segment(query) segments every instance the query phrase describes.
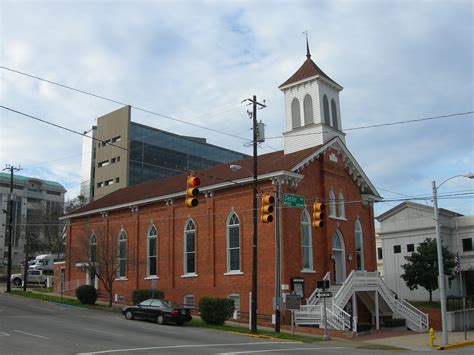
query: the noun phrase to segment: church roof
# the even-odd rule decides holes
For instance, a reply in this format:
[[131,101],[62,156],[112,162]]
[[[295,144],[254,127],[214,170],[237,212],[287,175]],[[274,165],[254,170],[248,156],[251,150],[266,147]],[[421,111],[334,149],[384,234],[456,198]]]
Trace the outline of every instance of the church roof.
[[[186,178],[188,174],[184,173],[164,179],[149,181],[141,184],[125,187],[115,191],[76,210],[61,219],[80,217],[103,211],[112,210],[177,198],[184,197]],[[312,161],[330,147],[337,147],[347,158],[346,165],[351,171],[351,176],[356,180],[364,182],[368,193],[376,198],[380,197],[377,192],[353,157],[339,138],[335,138],[325,144],[284,155],[284,150],[258,156],[258,179],[261,180],[284,172],[302,177],[299,173],[307,163]],[[230,187],[235,184],[240,185],[252,181],[253,158],[249,157],[238,161],[223,164],[196,171],[196,176],[200,178],[201,182],[199,189],[203,192],[215,189]],[[230,171],[230,165],[240,165],[242,169],[235,171]]]
[[341,88],[343,88],[333,80],[320,69],[312,60],[310,55],[307,55],[307,59],[305,61],[297,71],[288,79],[284,83],[279,86],[280,89],[284,87],[299,81],[316,76],[322,77]]

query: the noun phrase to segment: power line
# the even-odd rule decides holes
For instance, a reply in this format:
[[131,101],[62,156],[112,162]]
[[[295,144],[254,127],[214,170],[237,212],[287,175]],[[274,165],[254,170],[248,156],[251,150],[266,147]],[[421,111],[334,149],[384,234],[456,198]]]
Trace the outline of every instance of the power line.
[[[376,128],[380,127],[397,125],[424,121],[431,120],[461,116],[469,115],[474,113],[474,111],[468,111],[466,112],[454,113],[452,114],[437,116],[409,120],[403,121],[398,121],[386,123],[370,125],[355,127],[344,129],[343,128],[342,132],[348,131],[365,129],[372,128]],[[306,136],[320,134],[316,132],[312,133],[308,133],[296,134],[292,135],[292,137],[301,136]],[[271,137],[266,137],[266,139],[278,139],[285,138],[282,136],[275,136]],[[325,132],[333,132],[328,130]]]
[[230,133],[207,127],[193,123],[180,119],[159,113],[143,108],[125,103],[120,101],[79,89],[63,84],[37,76],[23,72],[3,66],[0,66],[0,68],[25,76],[38,80],[70,90],[110,102],[124,106],[129,106],[137,110],[153,115],[171,120],[177,122],[189,125],[217,133],[225,135],[243,140],[248,141],[248,139],[243,137],[238,136]]

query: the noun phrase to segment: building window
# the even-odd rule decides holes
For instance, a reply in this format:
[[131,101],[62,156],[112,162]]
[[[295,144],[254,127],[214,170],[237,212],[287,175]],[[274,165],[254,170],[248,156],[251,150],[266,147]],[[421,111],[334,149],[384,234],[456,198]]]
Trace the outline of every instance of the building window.
[[383,260],[383,254],[382,249],[383,248],[379,247],[377,249],[377,256],[378,260]]
[[118,268],[117,272],[118,278],[125,278],[126,276],[126,259],[127,243],[127,239],[125,231],[122,229],[119,234],[118,241]]
[[344,197],[341,191],[338,196],[338,207],[339,217],[341,218],[345,218],[345,212]]
[[335,196],[333,192],[334,191],[330,191],[329,196],[329,216],[332,217],[336,217],[336,203]]
[[117,137],[113,137],[111,140],[112,143],[119,142],[121,140],[121,136],[115,136]]
[[304,116],[305,126],[314,122],[313,117],[313,105],[311,96],[308,94],[306,94],[304,98],[303,104],[304,110]]
[[157,241],[158,241],[157,237],[158,235],[155,226],[151,225],[147,234],[147,276],[157,276],[157,256],[158,254],[157,249],[158,246]]
[[185,295],[184,298],[183,303],[186,308],[190,308],[194,309],[195,305],[195,299],[194,295]]
[[106,180],[104,183],[104,187],[105,186],[113,185],[114,183],[114,179],[108,179],[110,180]]
[[118,177],[116,177],[115,180],[116,183],[119,183],[120,182],[120,178]]
[[414,244],[407,244],[407,252],[414,252]]
[[90,239],[89,247],[90,249],[90,261],[93,262],[97,261],[97,240],[96,235],[93,234]]
[[240,271],[240,227],[238,218],[236,214],[232,212],[229,216],[227,220],[227,271],[230,272],[236,271]]
[[328,125],[328,126],[332,125],[330,124],[330,120],[329,105],[328,100],[326,95],[324,95],[323,98],[323,109],[324,123]]
[[331,109],[332,113],[333,127],[336,129],[340,129],[338,128],[338,124],[337,109],[336,104],[334,99],[332,99],[331,102]]
[[184,274],[194,274],[196,271],[195,261],[196,259],[196,236],[195,225],[192,220],[188,220],[185,226],[184,237]]
[[230,294],[228,297],[228,299],[230,299],[234,301],[234,311],[240,312],[240,295],[238,294]]
[[294,98],[291,105],[292,119],[292,121],[293,129],[301,126],[301,125],[300,104],[298,99],[296,98]]
[[401,246],[399,245],[395,245],[393,246],[394,254],[401,253]]
[[313,270],[313,263],[312,242],[311,219],[309,214],[307,210],[303,210],[301,217],[301,234],[302,256],[302,262],[303,270]]
[[100,167],[104,167],[108,165],[109,165],[109,160],[105,160],[98,163],[98,165],[99,169]]
[[462,239],[462,246],[463,252],[466,252],[473,251],[472,242],[472,238],[466,238]]
[[355,225],[355,237],[356,259],[356,269],[359,270],[364,270],[364,265],[363,244],[363,237],[362,228],[359,220],[356,220]]

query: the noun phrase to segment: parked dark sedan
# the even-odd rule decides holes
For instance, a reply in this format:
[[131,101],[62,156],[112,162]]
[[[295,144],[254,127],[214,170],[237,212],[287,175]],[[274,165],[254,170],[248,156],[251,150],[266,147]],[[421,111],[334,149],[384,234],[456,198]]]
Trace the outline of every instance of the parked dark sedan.
[[136,305],[132,306],[128,306],[123,309],[122,312],[126,319],[131,320],[136,318],[139,319],[144,319],[156,321],[160,325],[164,324],[168,322],[176,323],[177,325],[181,325],[191,320],[192,318],[188,309],[179,306],[179,305],[172,301],[157,299],[148,299]]

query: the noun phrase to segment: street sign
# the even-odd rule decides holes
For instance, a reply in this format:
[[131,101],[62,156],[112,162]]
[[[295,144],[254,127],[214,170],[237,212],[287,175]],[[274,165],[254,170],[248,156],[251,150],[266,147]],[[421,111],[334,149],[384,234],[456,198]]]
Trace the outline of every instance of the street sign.
[[291,207],[304,208],[305,206],[304,200],[304,196],[294,195],[296,194],[290,194],[284,193],[283,196],[283,205],[286,206]]
[[301,297],[297,295],[286,295],[285,306],[286,309],[291,310],[299,310],[301,306]]
[[332,297],[332,292],[319,292],[315,294],[317,295],[316,296],[320,298],[327,298]]

